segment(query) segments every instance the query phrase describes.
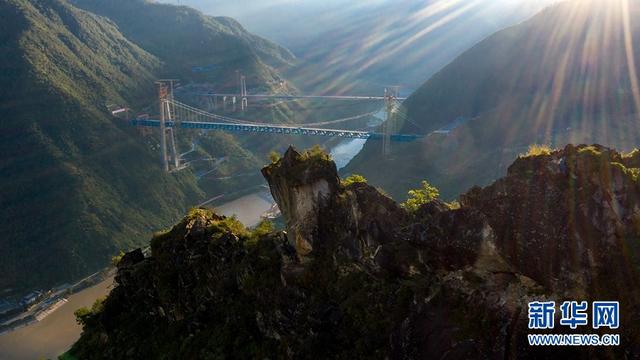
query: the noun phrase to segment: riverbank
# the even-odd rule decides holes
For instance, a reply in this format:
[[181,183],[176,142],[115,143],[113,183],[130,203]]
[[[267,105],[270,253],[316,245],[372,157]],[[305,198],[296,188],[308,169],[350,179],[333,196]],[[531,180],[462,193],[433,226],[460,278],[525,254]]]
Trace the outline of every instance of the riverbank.
[[227,216],[236,216],[245,226],[250,227],[258,225],[262,219],[263,215],[270,210],[274,202],[269,191],[265,189],[258,192],[243,196],[230,202],[214,207],[217,212]]
[[40,321],[35,322],[11,332],[0,336],[0,358],[4,360],[19,360],[49,358],[54,359],[67,350],[80,336],[82,329],[75,319],[74,311],[83,306],[90,307],[97,298],[107,295],[113,283],[113,275],[104,281],[81,291],[68,297],[66,302],[60,305]]
[[[113,284],[113,274],[110,274],[104,281],[89,287],[56,302],[46,309],[46,313],[35,315],[33,321],[25,322],[11,331],[0,335],[0,360],[21,360],[47,358],[55,359],[67,350],[80,336],[82,329],[76,322],[74,312],[81,307],[90,307],[97,298],[105,296],[109,293]],[[270,211],[273,203],[270,192],[263,187],[262,190],[240,197],[232,201],[214,207],[218,212],[227,216],[235,216],[248,227],[255,226],[261,221],[264,214]]]

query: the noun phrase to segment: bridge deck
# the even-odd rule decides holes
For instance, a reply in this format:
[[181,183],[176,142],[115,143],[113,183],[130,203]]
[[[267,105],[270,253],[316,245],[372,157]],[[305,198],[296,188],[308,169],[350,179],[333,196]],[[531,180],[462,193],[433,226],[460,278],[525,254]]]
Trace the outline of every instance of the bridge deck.
[[[320,100],[324,99],[329,100],[385,100],[386,98],[382,96],[348,96],[326,95],[288,95],[258,94],[250,94],[243,96],[241,94],[221,93],[201,93],[200,96],[213,97],[224,97],[231,98],[233,97],[240,98],[244,97],[250,99],[278,99],[282,100],[305,99],[311,99]],[[397,100],[406,100],[406,98],[394,98]]]
[[[232,132],[246,132],[263,133],[284,134],[310,136],[321,136],[366,139],[378,140],[383,139],[384,135],[380,133],[362,131],[348,130],[325,129],[304,127],[294,127],[279,125],[229,124],[231,123],[203,122],[195,122],[183,121],[181,122],[165,121],[166,126],[170,128],[177,125],[181,128],[186,129],[191,129],[214,130]],[[390,134],[391,141],[406,142],[414,141],[424,136],[412,134]],[[160,127],[160,121],[152,119],[132,119],[130,125],[149,127]]]

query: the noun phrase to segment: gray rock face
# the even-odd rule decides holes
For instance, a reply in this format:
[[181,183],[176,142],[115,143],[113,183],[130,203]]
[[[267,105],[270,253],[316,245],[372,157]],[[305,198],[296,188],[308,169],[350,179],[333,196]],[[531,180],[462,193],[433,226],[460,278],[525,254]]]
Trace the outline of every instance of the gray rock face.
[[476,209],[484,215],[497,234],[496,243],[500,253],[520,272],[529,276],[556,293],[568,297],[581,297],[604,291],[636,297],[640,295],[631,284],[637,284],[637,267],[630,258],[637,256],[638,227],[634,215],[640,207],[640,190],[634,170],[623,165],[634,161],[633,157],[624,157],[615,151],[599,146],[568,146],[549,155],[519,159],[510,167],[508,176],[484,189],[473,189],[461,198],[464,207]]
[[[288,236],[300,256],[308,255],[313,249],[317,231],[320,211],[326,208],[328,202],[335,194],[339,187],[339,180],[336,167],[330,160],[319,157],[310,161],[306,159],[291,146],[286,152],[284,156],[278,163],[266,168],[262,171],[270,186],[271,192],[286,220]],[[304,166],[305,162],[311,163],[315,166]]]
[[405,235],[397,231],[396,225],[407,221],[407,213],[392,200],[366,184],[356,183],[345,188],[340,183],[335,165],[330,159],[318,155],[314,157],[306,153],[301,154],[290,147],[281,160],[263,169],[263,174],[269,183],[272,194],[282,212],[285,219],[289,239],[301,257],[311,256],[315,253],[322,254],[327,251],[337,251],[353,259],[373,258],[384,243],[406,239]]

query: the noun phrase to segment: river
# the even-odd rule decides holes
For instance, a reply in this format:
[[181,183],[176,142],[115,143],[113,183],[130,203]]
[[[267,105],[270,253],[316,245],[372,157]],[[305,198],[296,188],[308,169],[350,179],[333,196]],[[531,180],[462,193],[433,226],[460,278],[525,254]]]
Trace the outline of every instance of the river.
[[[0,336],[0,360],[55,359],[63,353],[79,338],[82,329],[75,321],[74,310],[84,306],[90,307],[97,298],[107,295],[113,284],[113,276],[104,281],[69,297],[68,302],[41,321]],[[265,189],[215,207],[218,212],[228,216],[234,215],[247,226],[256,226],[261,220],[261,216],[272,207],[273,200],[268,190]],[[365,140],[352,139],[343,141],[332,149],[331,154],[339,169],[345,166],[363,147]]]
[[97,298],[104,296],[110,291],[113,281],[113,276],[103,282],[84,290],[69,297],[66,303],[41,321],[0,336],[0,359],[4,360],[43,359],[57,359],[57,356],[65,352],[81,334],[81,327],[75,322],[74,310],[84,306],[91,306]]
[[331,151],[331,155],[338,169],[339,170],[346,166],[353,158],[357,154],[361,151],[367,141],[363,139],[351,139],[343,142],[334,147]]
[[[74,310],[84,306],[90,307],[97,298],[107,295],[113,284],[113,276],[103,282],[72,295],[67,299],[69,301],[41,321],[26,326],[12,332],[0,335],[0,360],[7,360],[57,359],[57,356],[65,352],[79,338],[82,329],[75,321]],[[269,192],[265,190],[245,196],[216,207],[216,211],[227,216],[234,215],[247,226],[255,226],[260,222],[262,214],[270,209],[272,202]]]
[[269,191],[265,189],[265,190],[244,196],[219,206],[215,206],[215,211],[226,216],[231,216],[235,215],[245,226],[252,227],[258,224],[261,220],[261,216],[270,209],[273,203],[273,200]]

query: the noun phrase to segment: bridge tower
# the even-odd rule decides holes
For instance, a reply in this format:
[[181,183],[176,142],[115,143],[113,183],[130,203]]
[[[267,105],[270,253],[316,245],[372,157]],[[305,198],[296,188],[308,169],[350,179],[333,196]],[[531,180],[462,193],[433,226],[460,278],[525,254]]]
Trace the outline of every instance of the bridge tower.
[[246,77],[243,75],[241,75],[240,80],[241,100],[241,108],[243,112],[247,109],[248,105],[247,92],[246,81]]
[[[176,147],[174,130],[175,128],[175,114],[172,107],[174,98],[173,95],[174,85],[177,80],[173,79],[169,79],[165,80],[158,80],[156,83],[158,86],[160,118],[160,141],[162,162],[164,170],[169,173],[171,164],[175,170],[179,167],[179,159]],[[174,122],[174,127],[169,127],[166,126],[167,121]],[[168,151],[170,151],[171,161],[169,160]]]
[[382,152],[384,157],[386,157],[390,154],[391,150],[391,135],[395,130],[395,113],[396,115],[395,103],[398,96],[399,91],[399,87],[395,86],[390,89],[385,87],[385,93],[384,97],[385,101],[385,117],[383,125],[383,136]]

